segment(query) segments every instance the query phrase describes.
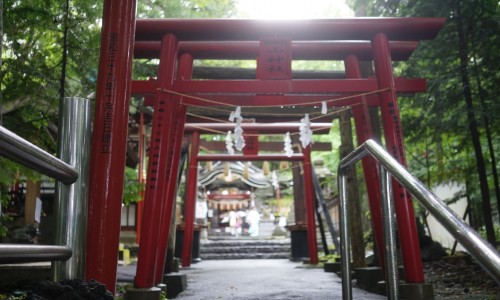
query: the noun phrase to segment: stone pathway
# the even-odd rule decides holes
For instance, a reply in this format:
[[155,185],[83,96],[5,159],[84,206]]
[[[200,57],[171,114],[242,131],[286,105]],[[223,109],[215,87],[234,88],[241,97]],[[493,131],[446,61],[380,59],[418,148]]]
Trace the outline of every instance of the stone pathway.
[[[314,267],[287,260],[275,259],[269,260],[263,259],[259,260],[217,260],[203,261],[194,265],[180,272],[187,275],[188,288],[175,299],[206,300],[210,299],[253,300],[263,299],[270,300],[307,299],[342,299],[340,278],[336,274],[324,272],[322,268]],[[359,289],[353,289],[353,299],[386,299],[385,297],[367,292]]]

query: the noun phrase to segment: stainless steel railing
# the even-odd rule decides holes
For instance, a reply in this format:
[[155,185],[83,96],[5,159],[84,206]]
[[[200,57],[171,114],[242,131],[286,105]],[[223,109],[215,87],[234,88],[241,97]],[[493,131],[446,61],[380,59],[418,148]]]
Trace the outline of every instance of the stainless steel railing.
[[78,178],[78,173],[76,169],[37,146],[25,140],[2,126],[0,126],[0,155],[14,161],[24,165],[32,169],[66,184],[73,184]]
[[[78,172],[71,166],[38,147],[28,142],[0,125],[0,155],[31,168],[45,175],[69,184],[75,182],[78,178]],[[71,248],[64,246],[23,245],[15,244],[0,244],[0,264],[10,263],[61,260],[67,260],[72,254]]]
[[379,145],[372,140],[368,140],[340,161],[338,169],[338,179],[340,203],[341,262],[342,272],[342,285],[343,299],[352,299],[351,269],[350,262],[350,241],[348,228],[349,224],[348,215],[347,172],[348,168],[365,156],[369,154],[378,161],[382,195],[384,236],[386,245],[385,249],[387,274],[388,293],[389,299],[398,299],[399,295],[397,264],[395,227],[394,212],[391,189],[391,176],[401,183],[425,209],[429,211],[441,224],[479,263],[496,281],[500,284],[500,256],[497,250],[495,249],[457,215],[440,199],[427,190],[421,182],[413,176]]
[[72,255],[72,248],[65,246],[37,245],[8,244],[7,244],[0,244],[0,264],[26,263],[27,262],[41,262],[58,260],[63,261],[68,260]]
[[0,264],[24,262],[55,261],[65,261],[61,263],[56,263],[53,268],[54,272],[53,277],[57,280],[68,278],[83,278],[85,258],[84,260],[87,197],[88,177],[87,171],[90,145],[91,111],[91,105],[90,100],[76,97],[70,97],[63,100],[60,113],[59,124],[59,151],[61,159],[56,157],[0,126],[0,155],[12,160],[59,181],[57,186],[56,207],[58,218],[56,233],[56,243],[63,246],[0,244]]

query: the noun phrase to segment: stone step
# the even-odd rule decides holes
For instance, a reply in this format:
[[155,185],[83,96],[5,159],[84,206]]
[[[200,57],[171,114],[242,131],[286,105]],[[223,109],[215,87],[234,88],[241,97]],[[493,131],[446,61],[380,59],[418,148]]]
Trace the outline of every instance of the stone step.
[[204,254],[200,254],[200,258],[203,260],[225,260],[248,259],[290,259],[290,252],[277,252],[275,253],[234,253],[218,254],[208,253]]
[[237,240],[233,239],[225,239],[221,240],[217,239],[218,240],[201,240],[200,243],[201,247],[240,247],[263,246],[276,246],[289,245],[291,244],[290,240],[264,240],[246,239],[248,240],[241,239]]
[[290,252],[291,250],[290,246],[283,245],[281,246],[263,246],[241,247],[208,247],[200,248],[200,254],[217,253],[265,253],[286,252]]
[[279,239],[258,239],[251,237],[222,237],[224,238],[218,237],[200,241],[200,258],[208,260],[213,259],[285,259],[289,259],[291,252],[291,244],[290,239],[285,238]]

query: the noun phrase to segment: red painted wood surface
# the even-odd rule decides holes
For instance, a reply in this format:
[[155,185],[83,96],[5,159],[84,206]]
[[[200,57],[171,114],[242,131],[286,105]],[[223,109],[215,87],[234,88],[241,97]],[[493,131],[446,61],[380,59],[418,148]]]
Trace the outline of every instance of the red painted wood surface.
[[104,284],[110,292],[115,292],[122,202],[127,135],[129,104],[131,88],[132,62],[135,26],[135,0],[126,0],[120,1],[104,0],[103,22],[95,107],[89,182],[89,203],[87,231],[86,267],[85,276],[87,280],[94,279]]
[[[380,95],[380,105],[387,151],[404,166],[407,166],[403,141],[403,135],[396,95],[392,67],[388,45],[388,37],[384,34],[377,34],[372,40],[374,51],[374,58],[375,70],[379,83],[379,87],[390,87],[391,89],[385,92]],[[404,268],[406,282],[411,283],[424,283],[423,269],[417,231],[416,226],[412,201],[409,195],[399,182],[393,179],[392,186],[397,218],[398,232]]]

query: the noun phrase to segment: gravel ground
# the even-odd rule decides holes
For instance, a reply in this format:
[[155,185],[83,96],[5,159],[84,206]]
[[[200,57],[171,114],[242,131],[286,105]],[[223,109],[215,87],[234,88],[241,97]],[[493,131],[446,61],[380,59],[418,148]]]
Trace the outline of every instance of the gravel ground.
[[457,255],[459,256],[447,257],[435,262],[430,262],[424,263],[424,272],[426,282],[432,284],[434,288],[434,292],[437,299],[500,299],[500,285],[495,282],[490,275],[483,270],[481,266],[474,262],[469,255]]

